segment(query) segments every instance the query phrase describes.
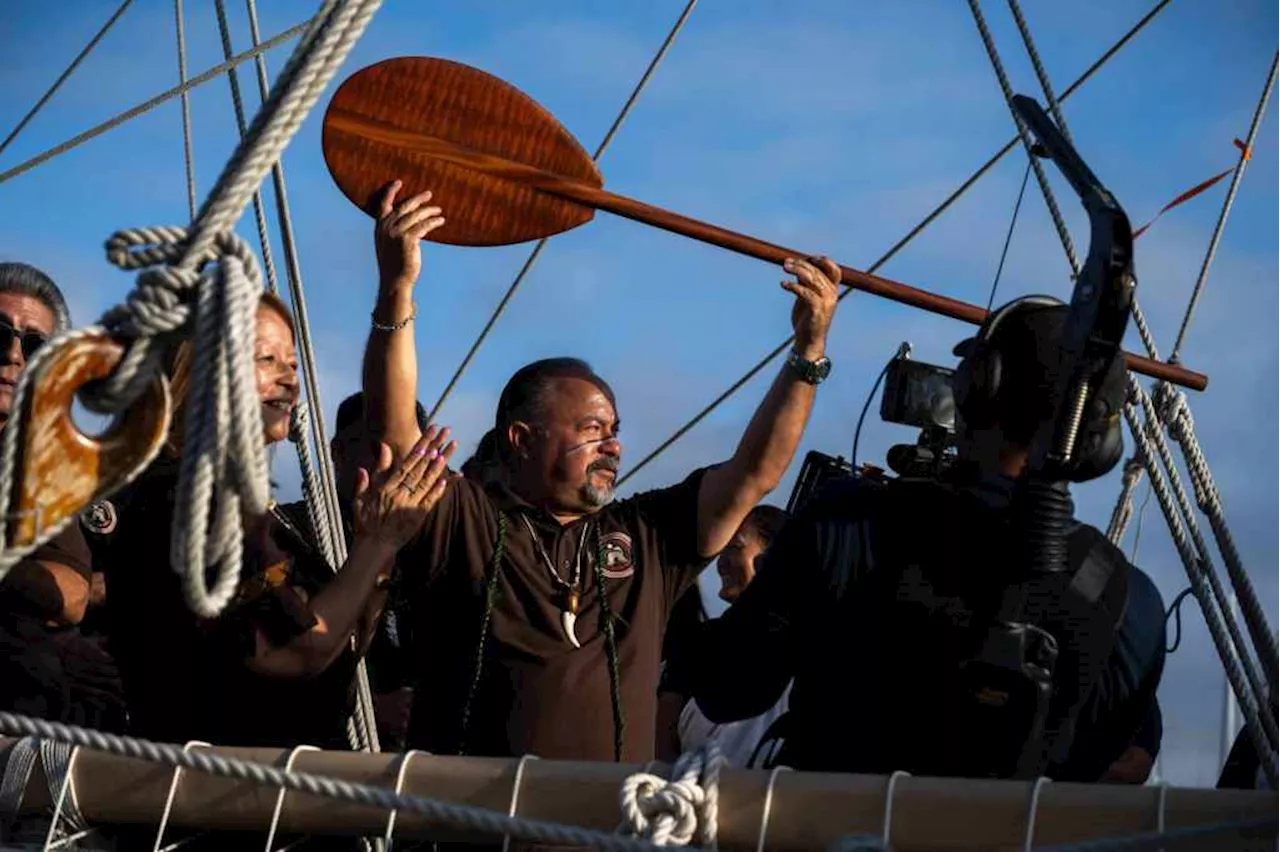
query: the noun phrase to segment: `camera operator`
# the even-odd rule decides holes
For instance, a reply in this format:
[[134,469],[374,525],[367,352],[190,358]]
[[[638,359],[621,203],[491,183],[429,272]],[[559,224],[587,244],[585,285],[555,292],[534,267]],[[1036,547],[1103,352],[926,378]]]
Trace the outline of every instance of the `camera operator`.
[[[1056,300],[1028,296],[991,313],[976,337],[956,346],[957,461],[936,481],[906,477],[880,484],[852,476],[834,482],[813,499],[777,537],[753,583],[725,615],[707,626],[687,663],[697,705],[711,722],[722,723],[758,715],[774,704],[793,677],[789,716],[776,731],[785,739],[774,762],[803,770],[886,774],[895,770],[942,776],[1027,777],[1042,774],[1059,780],[1098,781],[1129,747],[1152,711],[1164,660],[1164,608],[1156,587],[1093,527],[1073,522],[1066,531],[1067,571],[1034,575],[1021,555],[1016,496],[1038,426],[1053,416],[1052,381],[1068,309]],[[1043,666],[1051,694],[1032,713],[1012,674],[1003,680],[979,666],[993,636],[1010,627],[1056,641],[1056,663]],[[1119,417],[1125,394],[1124,362],[1117,354],[1090,404],[1083,427],[1081,481],[1106,474],[1124,452]],[[1011,590],[1025,594],[1023,625],[996,618]],[[1035,655],[1005,671],[1019,674],[1040,665]]]

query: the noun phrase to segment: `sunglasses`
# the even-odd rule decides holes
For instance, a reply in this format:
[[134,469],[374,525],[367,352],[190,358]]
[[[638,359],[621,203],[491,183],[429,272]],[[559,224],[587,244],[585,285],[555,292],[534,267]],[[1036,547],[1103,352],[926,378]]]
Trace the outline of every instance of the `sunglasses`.
[[0,352],[9,352],[16,337],[19,341],[21,350],[25,359],[29,360],[39,348],[43,346],[49,339],[47,335],[34,331],[20,332],[8,323],[0,320]]

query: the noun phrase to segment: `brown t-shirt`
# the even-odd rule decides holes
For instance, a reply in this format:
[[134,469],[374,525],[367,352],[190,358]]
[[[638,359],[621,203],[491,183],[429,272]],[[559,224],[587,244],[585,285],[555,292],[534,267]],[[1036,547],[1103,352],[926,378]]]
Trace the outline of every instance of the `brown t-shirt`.
[[[615,724],[596,570],[597,546],[605,553],[605,593],[616,620],[622,705],[625,721],[624,762],[653,759],[657,683],[666,621],[672,604],[692,584],[709,560],[697,553],[697,498],[702,469],[679,484],[612,503],[593,515],[563,526],[544,510],[533,507],[501,485],[454,480],[416,542],[401,554],[409,608],[409,635],[418,691],[409,732],[409,745],[438,753],[504,756],[532,754],[551,759],[613,761]],[[495,550],[500,516],[506,516],[504,545],[481,671],[464,740],[461,714],[476,670],[476,656],[482,633],[486,570]],[[571,580],[580,555],[582,595],[575,630],[582,647],[574,649],[561,629],[562,590],[536,548],[525,519],[531,524],[561,578]]]

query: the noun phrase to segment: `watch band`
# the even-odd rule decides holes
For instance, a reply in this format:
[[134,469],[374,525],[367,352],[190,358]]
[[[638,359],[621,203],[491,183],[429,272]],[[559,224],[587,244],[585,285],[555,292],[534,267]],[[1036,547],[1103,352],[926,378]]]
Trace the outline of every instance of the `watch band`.
[[830,359],[824,356],[812,361],[805,359],[793,350],[788,354],[787,365],[797,373],[802,380],[815,386],[819,384],[829,376],[832,367]]

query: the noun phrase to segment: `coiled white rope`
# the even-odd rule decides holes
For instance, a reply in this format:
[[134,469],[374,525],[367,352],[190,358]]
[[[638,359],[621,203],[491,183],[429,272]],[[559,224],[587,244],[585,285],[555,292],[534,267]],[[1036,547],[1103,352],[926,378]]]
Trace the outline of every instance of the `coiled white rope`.
[[[15,391],[15,410],[19,411],[40,360],[71,336],[105,332],[130,343],[112,376],[83,390],[84,403],[100,413],[117,414],[133,403],[158,373],[163,349],[180,333],[190,328],[194,342],[192,383],[201,392],[190,394],[172,541],[172,564],[181,572],[186,603],[201,617],[217,616],[233,594],[239,578],[243,515],[266,511],[268,484],[260,415],[251,365],[255,313],[262,286],[255,257],[231,231],[259,184],[289,142],[378,7],[382,0],[326,0],[188,231],[177,227],[119,231],[108,243],[109,258],[122,267],[143,270],[126,302],[105,313],[100,327],[58,336],[34,358]],[[17,454],[18,429],[6,429],[0,449],[0,517],[7,517]],[[0,577],[33,546],[19,550],[5,547],[0,552]],[[38,530],[35,545],[44,543],[73,520]],[[205,569],[217,564],[217,575],[210,589]],[[216,270],[201,272],[209,260],[219,260]]]

